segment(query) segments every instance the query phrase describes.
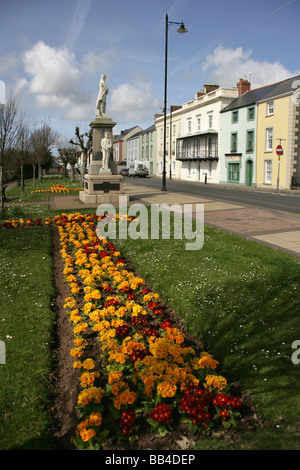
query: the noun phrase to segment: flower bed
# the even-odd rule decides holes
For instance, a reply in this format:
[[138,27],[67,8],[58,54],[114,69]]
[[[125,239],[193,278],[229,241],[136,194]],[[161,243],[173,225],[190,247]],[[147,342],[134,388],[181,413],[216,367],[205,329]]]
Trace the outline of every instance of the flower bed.
[[[80,391],[77,405],[81,421],[77,427],[74,442],[78,448],[95,448],[102,445],[108,435],[136,439],[146,422],[154,432],[164,435],[180,422],[188,422],[190,431],[208,432],[221,422],[226,428],[235,423],[241,404],[240,399],[229,394],[230,387],[225,377],[217,373],[218,362],[205,351],[200,352],[188,345],[184,334],[166,318],[166,311],[158,294],[145,288],[145,281],[127,268],[125,260],[112,242],[102,237],[98,238],[96,232],[97,216],[73,214],[54,217],[54,221],[59,231],[62,256],[65,264],[64,275],[70,289],[70,296],[65,299],[65,307],[72,325],[74,337],[74,346],[70,352],[74,359],[74,368],[80,370]],[[96,335],[99,347],[95,357],[90,357],[90,338]]]
[[76,188],[67,188],[65,185],[61,184],[54,184],[56,185],[51,185],[50,189],[40,189],[31,191],[31,194],[36,193],[68,193],[70,192],[83,190],[84,189],[80,187]]
[[176,428],[179,423],[187,423],[191,432],[208,433],[222,424],[226,428],[234,424],[240,414],[241,400],[229,393],[231,388],[225,377],[217,372],[219,364],[209,353],[190,346],[183,332],[172,324],[163,303],[158,294],[146,287],[144,280],[134,274],[114,244],[105,238],[97,236],[96,223],[105,216],[75,214],[56,216],[52,219],[16,219],[2,223],[3,228],[22,228],[54,223],[59,231],[60,252],[64,262],[64,277],[70,291],[64,306],[68,315],[74,338],[70,354],[74,359],[74,373],[79,372],[80,390],[77,400],[79,421],[74,436],[74,444],[80,449],[95,449],[103,447],[108,436],[123,439],[137,439],[142,430],[148,429],[162,436]]

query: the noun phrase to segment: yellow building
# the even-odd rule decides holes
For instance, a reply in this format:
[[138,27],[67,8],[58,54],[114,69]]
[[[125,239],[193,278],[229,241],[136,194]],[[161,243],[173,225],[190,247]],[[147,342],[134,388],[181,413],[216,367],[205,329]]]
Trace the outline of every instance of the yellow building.
[[[300,185],[300,158],[299,135],[299,117],[300,101],[299,97],[300,81],[300,75],[280,82],[276,88],[257,103],[257,150],[256,157],[257,161],[256,172],[256,181],[257,187],[270,187],[276,189],[290,189]],[[276,147],[281,144],[284,153],[279,157],[276,152]]]

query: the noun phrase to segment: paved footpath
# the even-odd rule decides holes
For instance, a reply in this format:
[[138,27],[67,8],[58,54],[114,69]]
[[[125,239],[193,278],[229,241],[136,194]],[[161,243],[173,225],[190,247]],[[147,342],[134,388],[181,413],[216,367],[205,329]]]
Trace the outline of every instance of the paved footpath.
[[[236,234],[286,252],[300,258],[300,216],[295,214],[272,210],[264,209],[260,209],[250,205],[229,203],[206,198],[177,193],[168,191],[164,192],[153,188],[131,185],[125,181],[124,184],[124,190],[125,194],[130,196],[130,200],[129,205],[136,203],[153,204],[160,204],[164,203],[170,205],[175,203],[180,204],[204,204],[204,223]],[[50,208],[60,210],[79,210],[85,206],[78,198],[78,196],[51,196]],[[98,204],[88,205],[92,208],[97,208]]]

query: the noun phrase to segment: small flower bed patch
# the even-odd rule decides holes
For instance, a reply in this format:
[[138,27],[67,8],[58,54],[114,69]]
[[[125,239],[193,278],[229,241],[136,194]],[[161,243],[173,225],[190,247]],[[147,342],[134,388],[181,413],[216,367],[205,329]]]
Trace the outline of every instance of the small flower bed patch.
[[38,193],[68,193],[70,192],[83,190],[84,189],[80,187],[76,188],[67,188],[65,185],[61,184],[54,184],[56,185],[51,185],[50,189],[40,189],[32,191],[31,190],[31,194]]

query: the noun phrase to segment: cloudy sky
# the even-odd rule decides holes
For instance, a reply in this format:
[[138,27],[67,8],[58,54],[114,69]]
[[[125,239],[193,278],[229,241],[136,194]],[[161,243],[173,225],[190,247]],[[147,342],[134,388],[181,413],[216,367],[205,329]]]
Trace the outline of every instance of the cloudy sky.
[[[154,114],[162,111],[164,94],[165,24],[166,12],[171,22],[183,22],[189,33],[183,35],[177,34],[177,24],[169,24],[168,37],[168,105],[180,105],[194,97],[197,91],[201,91],[205,82],[234,87],[240,78],[251,78],[252,88],[268,84],[300,74],[300,0],[233,0],[212,2],[200,0],[105,0],[0,0],[0,80],[19,97],[20,105],[25,112],[29,125],[33,125],[44,119],[50,120],[52,127],[67,139],[73,138],[75,126],[79,125],[82,130],[89,131],[89,124],[95,116],[95,105],[101,73],[106,73],[109,92],[107,99],[107,114],[116,122],[115,133],[138,124],[143,130],[152,124]],[[3,86],[0,81],[0,101],[3,94]]]

